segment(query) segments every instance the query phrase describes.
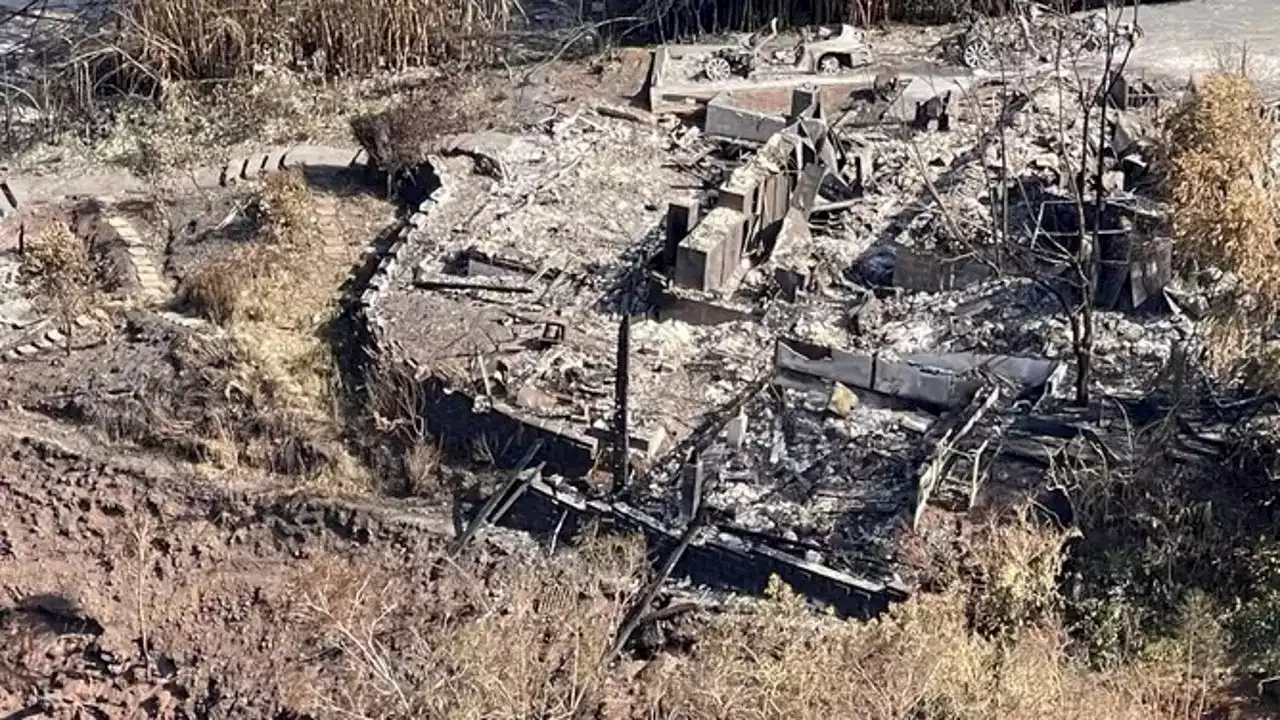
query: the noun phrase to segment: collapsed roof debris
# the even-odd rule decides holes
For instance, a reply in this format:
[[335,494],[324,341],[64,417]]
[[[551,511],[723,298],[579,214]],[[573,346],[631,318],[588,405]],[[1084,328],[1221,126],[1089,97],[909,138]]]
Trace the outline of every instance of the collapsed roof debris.
[[[1062,211],[1074,181],[1065,161],[1102,155],[1105,169],[1124,178],[1101,191],[1096,379],[1104,392],[1132,395],[1167,364],[1186,319],[1158,315],[1170,266],[1161,208],[1141,195],[1139,180],[1150,158],[1144,113],[1159,105],[1147,81],[1134,81],[1108,113],[1112,130],[1106,148],[1085,149],[1064,76],[1026,78],[1019,87],[955,77],[851,72],[837,78],[730,80],[687,92],[662,76],[680,49],[663,48],[655,59],[652,115],[609,107],[558,118],[521,136],[454,136],[433,146],[449,194],[418,219],[366,313],[379,330],[381,362],[410,364],[422,381],[421,413],[445,447],[483,463],[534,468],[508,500],[510,521],[556,535],[593,517],[673,548],[699,524],[676,571],[699,582],[757,590],[776,571],[809,596],[850,613],[872,613],[907,594],[911,570],[899,556],[899,539],[931,506],[964,510],[980,503],[992,478],[1035,486],[1041,434],[1088,426],[1087,420],[1056,420],[1071,351],[1053,287],[1059,268],[1045,247],[1066,248],[1081,235],[1078,216]],[[681,96],[709,104],[702,133],[660,119]],[[1014,247],[1039,254],[1034,278],[1006,257]],[[689,187],[688,177],[710,167],[701,187]]]

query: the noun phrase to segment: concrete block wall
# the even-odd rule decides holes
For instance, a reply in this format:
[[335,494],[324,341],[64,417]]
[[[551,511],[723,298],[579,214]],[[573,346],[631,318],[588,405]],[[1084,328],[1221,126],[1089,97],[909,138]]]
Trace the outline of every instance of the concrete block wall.
[[739,168],[720,190],[716,205],[676,247],[672,277],[676,285],[695,290],[714,293],[722,292],[738,273],[744,259],[770,234],[776,234],[789,208],[796,185],[790,162],[794,140],[785,133],[776,133],[746,166]]

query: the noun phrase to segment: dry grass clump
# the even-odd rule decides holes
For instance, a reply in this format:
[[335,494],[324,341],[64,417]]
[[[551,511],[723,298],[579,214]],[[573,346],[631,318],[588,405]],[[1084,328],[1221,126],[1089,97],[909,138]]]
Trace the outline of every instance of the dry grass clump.
[[37,235],[24,243],[22,254],[22,273],[27,283],[39,296],[39,301],[55,314],[69,351],[75,327],[74,320],[93,307],[95,295],[94,275],[86,243],[74,233],[65,222],[57,220],[50,223]]
[[331,288],[325,288],[322,295],[315,294],[316,278],[311,273],[322,259],[322,239],[319,235],[311,194],[300,171],[289,171],[268,176],[257,205],[262,227],[253,242],[234,246],[221,256],[197,269],[184,279],[179,290],[181,301],[197,313],[216,323],[230,325],[244,321],[289,320],[303,311],[318,312],[326,302]]
[[1173,118],[1170,130],[1172,172],[1170,177],[1174,228],[1178,238],[1178,253],[1184,263],[1218,267],[1237,273],[1244,288],[1272,305],[1280,298],[1280,240],[1274,194],[1264,181],[1275,129],[1259,112],[1260,106],[1254,82],[1240,75],[1221,74],[1209,77],[1193,95],[1186,107]]
[[358,76],[453,60],[487,62],[495,48],[488,36],[505,29],[510,20],[510,5],[502,0],[442,0],[425,4],[408,0],[246,0],[128,0],[120,6],[124,46],[140,64],[166,80],[201,80],[243,77],[257,73],[262,66],[285,63],[306,67],[327,75]]
[[1000,641],[984,638],[970,629],[964,596],[950,593],[911,600],[881,620],[858,624],[810,614],[785,598],[757,611],[714,618],[702,629],[692,656],[673,661],[646,692],[648,716],[697,720],[718,718],[814,720],[841,717],[895,720],[902,718],[952,718],[956,720],[995,718],[1107,718],[1111,720],[1166,717],[1138,681],[1087,671],[1074,664],[1065,651],[1066,634],[1055,624],[1020,629]]
[[[337,373],[328,336],[329,325],[336,311],[335,298],[347,270],[342,260],[326,258],[313,198],[304,177],[296,171],[269,175],[255,209],[262,224],[251,242],[235,245],[182,280],[180,298],[188,308],[227,328],[236,356],[230,382],[242,399],[261,414],[263,433],[229,432],[220,456],[290,474],[314,474],[317,463],[346,479],[361,474],[342,446],[337,407]],[[263,445],[256,438],[275,438],[274,444]]]
[[[401,577],[371,577],[359,567],[337,568],[309,580],[299,589],[295,620],[313,634],[321,650],[335,651],[335,659],[320,671],[320,681],[303,680],[311,694],[305,710],[323,717],[403,718],[588,718],[600,700],[609,669],[603,662],[631,594],[637,591],[646,568],[642,546],[629,540],[593,540],[573,557],[504,560],[490,566],[478,561],[442,562],[436,575],[423,586],[409,585],[413,580]],[[317,692],[328,685],[341,689],[333,693]]]
[[1222,377],[1245,380],[1264,387],[1274,387],[1280,380],[1280,348],[1264,341],[1263,333],[1280,308],[1280,221],[1275,190],[1268,169],[1276,127],[1261,114],[1255,83],[1243,75],[1224,73],[1211,76],[1193,93],[1188,104],[1173,116],[1169,129],[1170,172],[1168,178],[1178,259],[1186,270],[1214,268],[1230,273],[1236,281],[1234,293],[1221,300],[1206,328],[1208,365]]

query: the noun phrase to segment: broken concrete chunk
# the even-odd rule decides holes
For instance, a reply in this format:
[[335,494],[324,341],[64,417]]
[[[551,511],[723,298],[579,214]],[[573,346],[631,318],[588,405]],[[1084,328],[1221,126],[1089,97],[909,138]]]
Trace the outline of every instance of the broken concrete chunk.
[[530,410],[546,412],[556,408],[557,400],[552,396],[533,385],[524,385],[518,391],[516,397],[516,403],[519,407]]
[[706,106],[704,124],[704,131],[708,136],[763,143],[786,126],[786,119],[781,113],[753,108],[746,102],[738,99],[733,93],[725,92],[714,97]]
[[826,410],[839,417],[846,418],[852,414],[858,403],[857,395],[847,386],[837,381],[832,386]]

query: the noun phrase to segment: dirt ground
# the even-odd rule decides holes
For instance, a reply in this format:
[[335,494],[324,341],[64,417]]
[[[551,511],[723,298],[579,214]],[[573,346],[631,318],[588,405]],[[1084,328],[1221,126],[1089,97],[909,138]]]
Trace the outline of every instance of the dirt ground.
[[430,524],[415,516],[396,522],[374,513],[260,492],[251,487],[209,487],[178,466],[115,448],[104,448],[50,423],[10,412],[0,432],[4,449],[0,482],[4,511],[0,521],[0,583],[6,595],[0,617],[0,711],[7,717],[290,717],[327,692],[315,676],[317,647],[287,621],[319,576],[352,566],[391,573],[422,574],[439,543]]

